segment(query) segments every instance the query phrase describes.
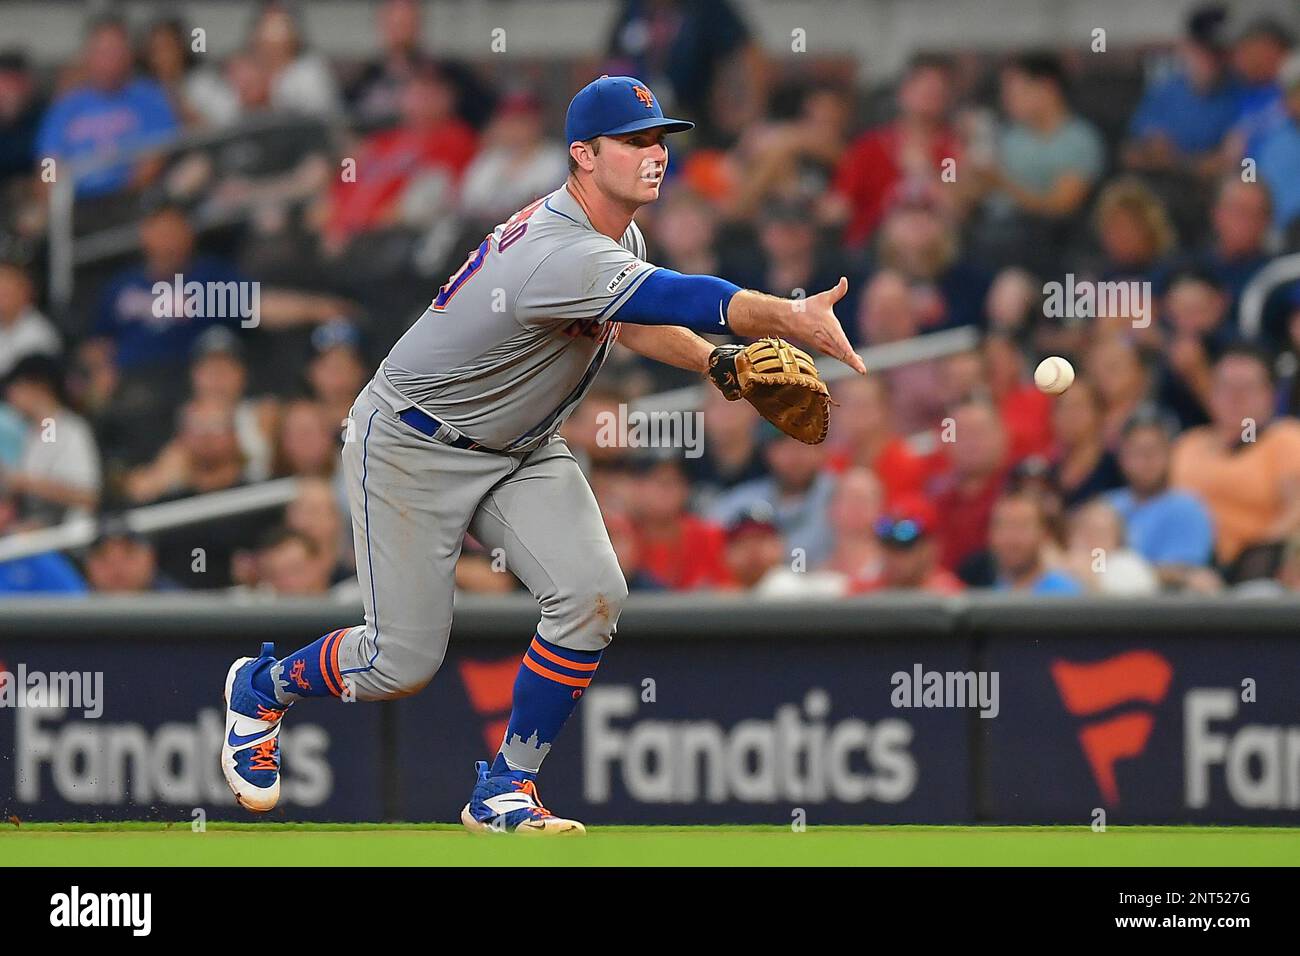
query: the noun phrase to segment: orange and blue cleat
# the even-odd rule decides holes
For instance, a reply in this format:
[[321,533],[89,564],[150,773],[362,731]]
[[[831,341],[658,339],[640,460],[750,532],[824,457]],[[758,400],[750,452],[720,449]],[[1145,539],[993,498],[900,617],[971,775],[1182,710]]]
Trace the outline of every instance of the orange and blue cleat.
[[252,676],[258,668],[276,663],[273,644],[264,642],[259,658],[240,658],[230,666],[225,683],[226,721],[221,756],[223,774],[239,805],[252,812],[267,812],[276,805],[280,792],[280,765],[279,738],[282,718],[286,708],[280,705],[272,706],[252,687]]
[[541,804],[534,781],[527,775],[513,772],[490,774],[490,765],[483,760],[475,763],[478,779],[470,800],[461,811],[461,821],[466,828],[473,832],[508,832],[543,835],[580,835],[585,833],[585,827],[580,822],[555,816]]

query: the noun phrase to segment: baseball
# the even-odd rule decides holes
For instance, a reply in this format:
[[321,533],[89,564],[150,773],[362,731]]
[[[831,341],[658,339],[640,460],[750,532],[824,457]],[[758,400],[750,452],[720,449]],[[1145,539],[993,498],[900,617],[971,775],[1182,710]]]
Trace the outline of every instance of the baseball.
[[1074,381],[1075,373],[1071,364],[1064,358],[1057,356],[1050,356],[1042,361],[1037,367],[1034,374],[1034,380],[1037,387],[1041,392],[1051,395],[1058,395],[1067,390]]

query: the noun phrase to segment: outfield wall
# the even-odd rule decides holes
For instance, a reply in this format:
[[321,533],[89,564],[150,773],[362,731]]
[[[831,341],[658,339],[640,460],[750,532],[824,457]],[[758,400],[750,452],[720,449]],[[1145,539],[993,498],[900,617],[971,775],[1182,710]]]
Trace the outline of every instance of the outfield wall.
[[[761,604],[674,595],[632,598],[595,681],[547,762],[541,788],[549,804],[591,822],[1024,823],[1143,823],[1300,824],[1300,601],[1020,601],[992,596],[938,600],[876,598],[834,603]],[[283,653],[359,616],[354,609],[296,604],[244,604],[184,597],[139,601],[9,601],[0,610],[0,739],[0,812],[29,820],[241,818],[216,768],[222,725],[221,683],[230,660],[272,639]],[[518,660],[537,617],[530,598],[460,600],[449,659],[435,681],[417,697],[386,705],[311,701],[295,709],[286,722],[284,800],[274,818],[292,820],[454,820],[473,780],[473,766],[499,743]],[[39,681],[76,673],[88,679],[63,683],[65,708],[39,693]]]

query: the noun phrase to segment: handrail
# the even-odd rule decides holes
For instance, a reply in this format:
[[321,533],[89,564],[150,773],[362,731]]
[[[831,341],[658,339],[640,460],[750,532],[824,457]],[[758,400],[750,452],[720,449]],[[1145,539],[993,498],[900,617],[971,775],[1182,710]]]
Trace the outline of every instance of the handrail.
[[[286,504],[296,496],[299,481],[295,478],[283,478],[227,490],[202,494],[174,501],[138,507],[124,513],[123,522],[131,531],[144,534],[205,522]],[[100,523],[94,518],[82,517],[69,520],[57,526],[14,534],[0,539],[0,562],[48,552],[82,547],[94,542]]]

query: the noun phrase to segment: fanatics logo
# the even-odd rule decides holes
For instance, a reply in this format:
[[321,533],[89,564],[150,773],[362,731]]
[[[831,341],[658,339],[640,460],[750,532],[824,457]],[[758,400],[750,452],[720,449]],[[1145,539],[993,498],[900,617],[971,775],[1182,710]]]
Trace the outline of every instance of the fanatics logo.
[[1124,708],[1108,716],[1088,722],[1079,731],[1079,740],[1101,795],[1109,806],[1117,806],[1120,801],[1114,766],[1118,760],[1139,757],[1146,748],[1155,719],[1149,711],[1125,706],[1137,704],[1157,705],[1166,697],[1172,677],[1172,668],[1166,659],[1150,650],[1128,652],[1097,662],[1079,663],[1062,660],[1053,660],[1050,670],[1066,710],[1077,717],[1096,717],[1106,712]]

